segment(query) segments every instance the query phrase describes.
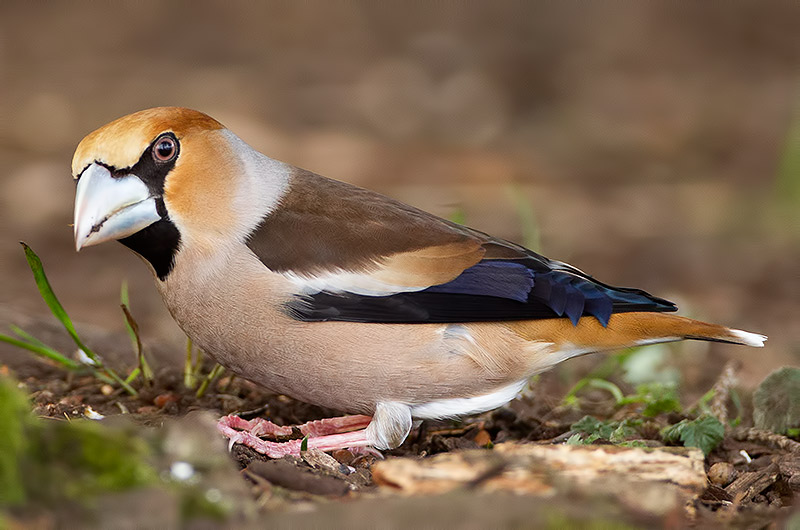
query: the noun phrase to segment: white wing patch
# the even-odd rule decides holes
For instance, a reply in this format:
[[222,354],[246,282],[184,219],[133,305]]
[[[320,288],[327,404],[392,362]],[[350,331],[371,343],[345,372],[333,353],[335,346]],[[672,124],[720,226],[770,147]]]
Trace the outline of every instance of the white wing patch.
[[402,286],[389,284],[374,277],[368,272],[361,273],[341,271],[312,276],[300,275],[289,271],[282,274],[295,285],[298,294],[310,295],[325,291],[335,293],[345,292],[367,296],[385,296],[403,292],[412,292],[424,290],[429,286]]
[[435,419],[448,418],[484,412],[497,408],[513,400],[524,387],[527,382],[527,378],[503,387],[491,393],[468,398],[458,398],[438,400],[418,405],[412,405],[411,410],[412,417],[426,419]]

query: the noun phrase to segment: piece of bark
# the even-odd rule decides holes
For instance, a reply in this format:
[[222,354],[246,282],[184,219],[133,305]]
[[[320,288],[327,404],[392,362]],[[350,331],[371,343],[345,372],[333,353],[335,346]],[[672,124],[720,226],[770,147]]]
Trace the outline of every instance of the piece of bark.
[[735,501],[744,502],[750,502],[753,497],[759,494],[776,482],[780,474],[780,469],[777,463],[772,464],[758,471],[746,472],[742,473],[738,478],[724,489]]
[[793,440],[785,436],[772,432],[754,428],[738,428],[731,431],[731,435],[735,440],[753,442],[766,445],[778,449],[789,452],[800,453],[800,443]]
[[328,476],[318,476],[309,471],[305,470],[290,462],[283,460],[258,461],[251,462],[246,469],[246,473],[252,473],[266,480],[272,484],[288,489],[305,492],[317,495],[343,496],[351,490],[349,484],[339,479]]
[[713,484],[710,484],[700,499],[702,503],[708,505],[729,505],[732,503],[733,499],[723,488]]
[[340,478],[348,475],[354,471],[349,466],[342,464],[334,458],[326,453],[317,449],[312,448],[301,453],[301,457],[310,467],[327,472],[329,474]]
[[373,480],[385,490],[414,495],[440,494],[459,488],[473,487],[487,492],[502,491],[543,496],[548,496],[574,491],[584,494],[611,495],[638,509],[651,513],[666,513],[696,498],[705,490],[706,482],[702,452],[696,449],[678,448],[645,449],[610,446],[592,446],[513,444],[500,444],[492,450],[473,450],[441,454],[427,459],[395,458],[373,465]]
[[800,490],[800,456],[796,453],[792,453],[787,455],[782,456],[777,459],[777,463],[780,469],[780,473],[792,490],[796,491]]

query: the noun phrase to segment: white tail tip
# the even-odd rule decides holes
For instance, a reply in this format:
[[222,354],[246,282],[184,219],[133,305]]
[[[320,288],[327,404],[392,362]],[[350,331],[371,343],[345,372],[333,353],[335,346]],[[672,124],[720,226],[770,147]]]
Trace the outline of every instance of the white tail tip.
[[738,340],[741,344],[754,347],[763,347],[764,343],[767,339],[767,336],[736,329],[731,329],[729,332],[731,336]]

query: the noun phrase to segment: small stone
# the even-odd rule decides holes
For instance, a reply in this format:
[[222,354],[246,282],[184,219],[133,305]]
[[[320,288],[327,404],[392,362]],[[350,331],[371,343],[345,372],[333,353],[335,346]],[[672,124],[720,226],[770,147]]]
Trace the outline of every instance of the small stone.
[[721,487],[725,487],[735,479],[738,474],[733,465],[727,462],[719,462],[713,465],[712,465],[708,472],[708,477],[710,482]]
[[355,457],[352,452],[346,449],[341,449],[331,453],[331,456],[339,462],[344,465],[349,465],[354,461]]
[[101,393],[105,396],[108,396],[112,394],[114,390],[112,386],[108,384],[103,384],[100,388]]
[[152,403],[159,408],[163,408],[170,403],[176,402],[181,398],[177,394],[171,393],[163,393],[155,397]]
[[492,442],[490,434],[484,429],[481,429],[476,435],[474,439],[475,443],[482,447],[486,447],[488,445]]

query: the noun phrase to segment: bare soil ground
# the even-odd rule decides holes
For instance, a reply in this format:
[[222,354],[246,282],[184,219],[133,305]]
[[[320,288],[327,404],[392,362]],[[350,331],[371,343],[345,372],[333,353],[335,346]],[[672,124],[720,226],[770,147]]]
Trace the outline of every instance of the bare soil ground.
[[[246,381],[224,376],[211,385],[206,395],[197,399],[195,390],[185,389],[180,371],[168,367],[158,371],[152,386],[139,388],[139,395],[134,398],[89,376],[75,376],[33,358],[29,362],[15,363],[13,373],[31,396],[35,414],[58,419],[83,418],[89,409],[105,416],[123,415],[144,426],[158,427],[165,422],[198,409],[220,414],[239,413],[246,417],[263,416],[279,424],[295,424],[336,415],[336,412],[268,393]],[[556,373],[542,375],[530,393],[495,411],[458,422],[424,422],[399,449],[385,453],[385,457],[424,457],[506,443],[563,444],[574,432],[570,426],[588,412],[601,419],[641,418],[642,424],[629,439],[653,448],[663,445],[659,430],[684,418],[676,413],[646,419],[635,406],[618,408],[604,391],[584,393],[579,407],[563,407],[554,396],[563,396],[567,389]],[[685,513],[669,515],[683,524],[760,527],[789,517],[800,487],[800,444],[776,435],[759,438],[741,428],[729,430],[723,442],[705,459],[710,478],[705,491]],[[361,498],[371,498],[378,488],[372,480],[371,467],[378,461],[374,455],[356,455],[344,450],[332,454],[339,467],[320,466],[308,459],[288,458],[273,462],[249,449],[236,445],[230,454],[243,471],[241,480],[246,482],[253,499],[261,501],[262,511],[277,514],[292,513],[292,506],[315,504],[328,508],[333,499],[351,503]],[[672,524],[662,515],[626,509],[613,517],[634,524]],[[470,487],[464,491],[478,499],[486,493]],[[533,393],[551,398],[533,399]]]

